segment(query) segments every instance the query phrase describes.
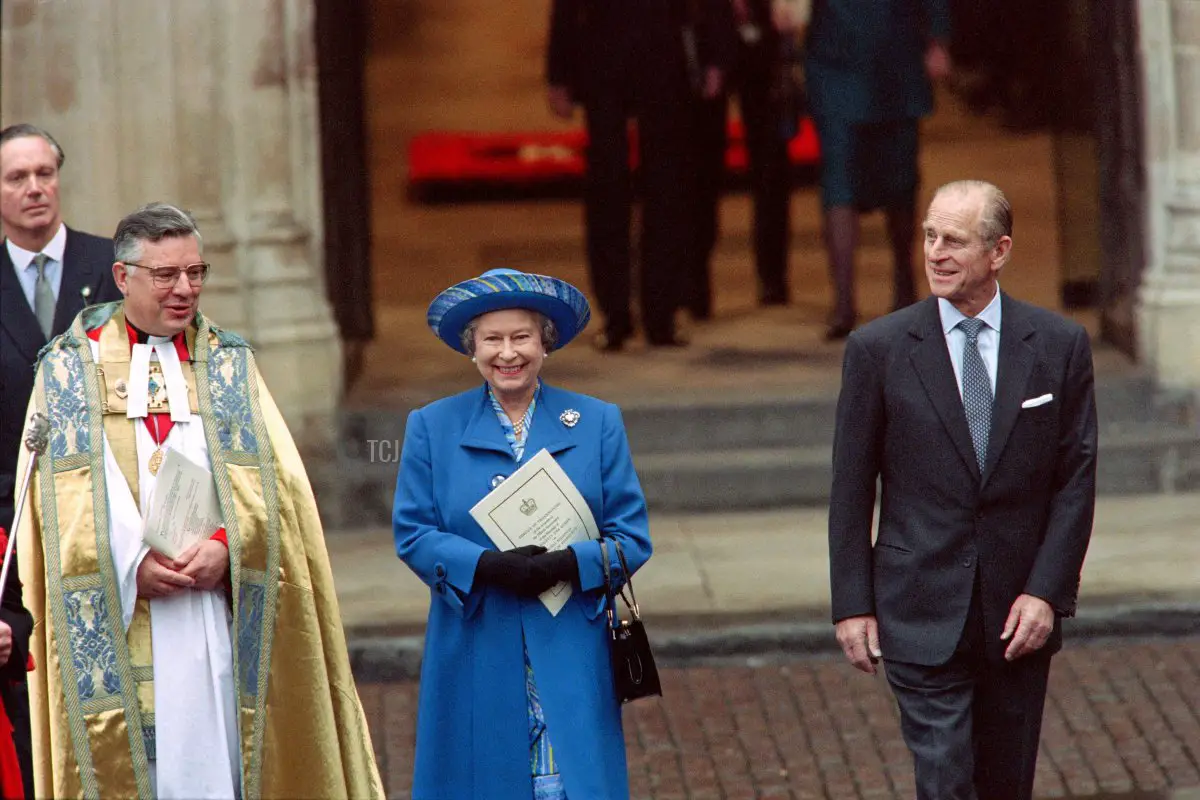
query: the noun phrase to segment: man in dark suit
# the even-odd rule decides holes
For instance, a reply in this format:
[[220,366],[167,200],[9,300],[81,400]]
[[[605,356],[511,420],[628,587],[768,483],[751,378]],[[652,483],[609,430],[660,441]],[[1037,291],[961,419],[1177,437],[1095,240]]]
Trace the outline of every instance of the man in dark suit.
[[[796,125],[795,108],[789,108],[783,89],[784,70],[791,68],[786,51],[791,45],[792,31],[781,32],[772,20],[771,0],[725,0],[724,15],[718,20],[728,27],[725,46],[734,56],[726,83],[730,94],[736,91],[748,160],[748,182],[753,201],[753,244],[760,306],[786,305],[789,298],[787,267],[789,238],[790,170],[787,147]],[[712,310],[711,260],[719,229],[719,201],[726,168],[728,95],[722,94],[715,98],[695,98],[692,105],[695,114],[693,188],[689,200],[695,212],[695,251],[689,262],[692,278],[684,304],[694,319],[710,319]]]
[[637,124],[638,180],[642,201],[640,248],[640,321],[650,346],[678,346],[686,343],[675,331],[674,314],[689,279],[687,265],[693,223],[688,202],[689,177],[690,95],[718,96],[722,80],[721,64],[728,62],[728,54],[710,49],[718,41],[716,17],[721,0],[553,0],[547,49],[548,102],[554,114],[570,119],[577,103],[584,106],[588,136],[585,194],[585,234],[591,285],[604,318],[604,329],[595,342],[600,350],[619,351],[635,331],[630,305],[632,287],[631,214],[633,195],[628,124],[631,117]]
[[[880,657],[899,705],[903,735],[914,757],[918,798],[1031,798],[1050,657],[1061,647],[1061,619],[1074,615],[1080,574],[1091,531],[1094,507],[1097,430],[1090,342],[1082,326],[1001,293],[996,280],[1011,251],[1012,214],[1006,197],[992,184],[962,180],[939,189],[924,221],[925,269],[933,297],[861,327],[847,341],[835,437],[829,531],[833,614],[839,642],[854,667],[874,675]],[[877,538],[871,545],[877,478],[883,487]]]
[[[6,239],[0,247],[0,527],[11,528],[17,479],[16,466],[23,435],[26,409],[33,388],[34,366],[39,350],[53,337],[65,330],[84,305],[117,300],[121,297],[112,277],[114,254],[111,240],[66,228],[61,218],[58,177],[65,155],[51,135],[33,125],[18,124],[0,130],[0,217]],[[26,795],[32,797],[28,710],[24,671],[30,628],[22,602],[14,557],[0,612],[0,639],[12,638],[11,656],[0,662],[0,692],[10,719],[26,785]]]

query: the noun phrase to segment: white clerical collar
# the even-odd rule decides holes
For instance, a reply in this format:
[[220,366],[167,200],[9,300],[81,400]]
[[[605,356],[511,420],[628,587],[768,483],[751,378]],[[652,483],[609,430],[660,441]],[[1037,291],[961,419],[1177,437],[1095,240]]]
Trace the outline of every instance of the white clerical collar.
[[[995,294],[989,304],[975,317],[981,320],[990,328],[997,332],[1001,331],[1002,304],[999,286],[997,282]],[[939,314],[944,334],[948,335],[961,321],[967,317],[947,300],[939,297],[938,302]]]
[[148,413],[149,374],[152,357],[159,362],[166,387],[172,422],[187,422],[191,415],[187,387],[176,347],[171,337],[149,336],[146,344],[136,343],[132,345],[127,400],[127,419],[144,418]]
[[29,251],[15,244],[11,238],[6,239],[6,245],[11,260],[15,268],[19,272],[27,268],[38,253],[43,253],[58,263],[63,263],[67,233],[65,223],[60,223],[59,229],[43,249],[39,251]]

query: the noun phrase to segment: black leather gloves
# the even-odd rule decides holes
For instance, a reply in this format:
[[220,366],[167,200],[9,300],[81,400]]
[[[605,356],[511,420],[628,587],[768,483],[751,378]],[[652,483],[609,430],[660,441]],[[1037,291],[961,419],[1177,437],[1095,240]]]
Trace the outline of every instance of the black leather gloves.
[[574,551],[570,548],[549,552],[534,544],[509,551],[501,552],[487,550],[482,553],[476,568],[476,580],[505,589],[521,596],[536,596],[561,581],[577,582],[578,568]]
[[505,589],[521,596],[536,596],[555,583],[546,568],[535,564],[532,556],[545,552],[544,548],[533,546],[528,546],[510,551],[502,552],[486,550],[482,553],[476,567],[476,580]]
[[543,567],[549,572],[555,583],[562,581],[578,584],[578,566],[575,550],[569,547],[559,550],[547,552],[535,556],[533,560],[535,564]]

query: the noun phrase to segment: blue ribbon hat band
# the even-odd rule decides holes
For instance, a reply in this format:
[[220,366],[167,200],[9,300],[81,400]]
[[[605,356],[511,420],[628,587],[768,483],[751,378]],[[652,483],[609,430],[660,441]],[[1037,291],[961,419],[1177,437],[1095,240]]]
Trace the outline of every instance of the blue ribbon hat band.
[[571,284],[556,278],[509,269],[493,269],[476,278],[461,282],[441,292],[430,305],[427,314],[427,322],[435,335],[455,350],[465,354],[461,339],[462,332],[470,321],[481,314],[501,310],[519,308],[540,312],[554,323],[558,332],[558,348],[565,346],[587,326],[591,315],[589,303],[583,293]]

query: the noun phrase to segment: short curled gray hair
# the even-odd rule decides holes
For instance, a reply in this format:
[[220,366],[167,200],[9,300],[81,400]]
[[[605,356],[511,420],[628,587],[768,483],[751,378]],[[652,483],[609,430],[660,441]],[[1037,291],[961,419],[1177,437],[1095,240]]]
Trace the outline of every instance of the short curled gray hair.
[[142,247],[145,242],[155,243],[167,238],[194,236],[201,251],[203,246],[196,222],[190,213],[168,203],[154,202],[143,206],[125,217],[119,222],[114,237],[115,260],[123,263],[136,262],[142,258]]
[[[548,353],[552,351],[557,344],[559,338],[557,328],[553,321],[539,312],[531,311],[537,319],[541,334],[541,339],[544,350]],[[482,314],[470,320],[461,333],[460,342],[464,351],[472,357],[475,353],[475,334],[478,328],[479,320]]]

